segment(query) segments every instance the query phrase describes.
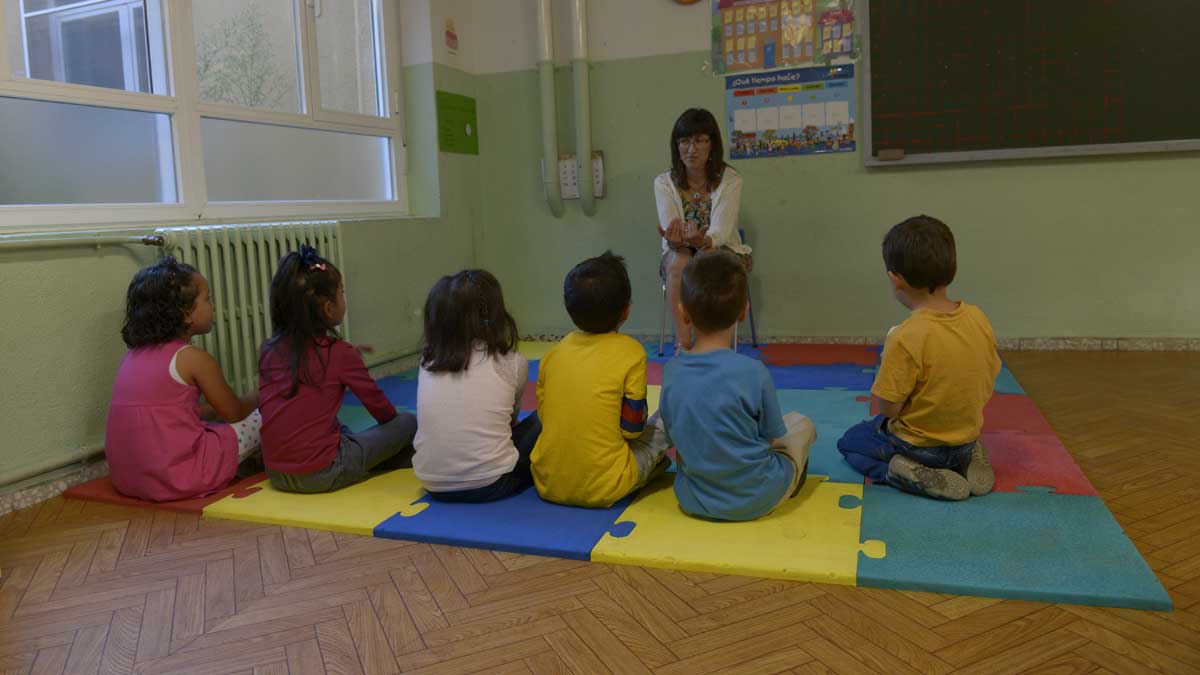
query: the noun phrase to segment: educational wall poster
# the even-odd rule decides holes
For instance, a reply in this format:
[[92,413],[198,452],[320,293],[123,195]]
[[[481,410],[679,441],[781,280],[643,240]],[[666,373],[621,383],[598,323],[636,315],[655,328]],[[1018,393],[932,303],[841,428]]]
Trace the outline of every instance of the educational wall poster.
[[712,61],[714,74],[763,71],[809,65],[831,65],[839,58],[850,58],[857,53],[857,33],[854,21],[854,0],[711,0],[712,14]]
[[837,152],[852,152],[856,149],[855,128],[855,96],[854,65],[849,64],[827,67],[802,68],[766,73],[730,75],[726,77],[726,121],[729,132],[728,151],[730,159],[746,159]]

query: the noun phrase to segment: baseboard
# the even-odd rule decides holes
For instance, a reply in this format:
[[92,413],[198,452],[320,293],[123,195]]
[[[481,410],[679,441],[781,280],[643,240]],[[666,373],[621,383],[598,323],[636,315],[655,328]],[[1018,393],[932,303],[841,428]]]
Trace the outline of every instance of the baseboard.
[[101,458],[75,463],[4,487],[0,492],[0,516],[25,508],[60,495],[69,488],[108,474],[107,462]]

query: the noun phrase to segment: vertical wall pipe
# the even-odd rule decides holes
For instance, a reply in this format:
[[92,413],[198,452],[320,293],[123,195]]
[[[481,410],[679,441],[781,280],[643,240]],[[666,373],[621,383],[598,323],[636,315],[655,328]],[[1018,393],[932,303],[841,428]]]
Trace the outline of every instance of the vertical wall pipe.
[[578,184],[582,210],[585,215],[594,215],[596,210],[592,172],[592,152],[590,110],[590,84],[587,37],[587,0],[574,0],[574,17],[572,55],[572,67],[574,79],[574,107],[576,134],[576,152],[578,168]]
[[551,0],[538,0],[539,51],[538,62],[541,102],[543,177],[547,203],[553,217],[561,217],[564,211],[558,172],[557,121],[555,86]]

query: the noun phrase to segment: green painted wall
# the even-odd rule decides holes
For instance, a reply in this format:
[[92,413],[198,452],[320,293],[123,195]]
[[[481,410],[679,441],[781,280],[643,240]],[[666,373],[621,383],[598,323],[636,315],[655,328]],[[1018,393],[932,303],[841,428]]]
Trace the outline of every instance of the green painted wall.
[[[108,247],[100,249],[84,248],[0,253],[0,315],[7,317],[0,338],[3,365],[0,403],[0,487],[14,471],[51,459],[68,457],[77,447],[102,445],[107,407],[113,379],[125,348],[119,336],[126,285],[138,268],[154,260],[154,251],[143,248]],[[479,157],[438,154],[433,99],[434,87],[474,96],[474,77],[441,65],[425,64],[404,69],[411,210],[420,217],[344,223],[345,279],[353,340],[374,345],[379,352],[411,351],[420,339],[420,315],[427,289],[440,274],[469,265],[474,257],[476,227],[479,217]]]
[[[1200,337],[1200,268],[1194,258],[1200,247],[1200,214],[1193,194],[1200,183],[1200,153],[1190,153],[865,170],[857,154],[752,160],[734,163],[746,180],[741,214],[757,259],[752,284],[760,333],[778,336],[879,336],[904,314],[888,293],[878,250],[888,226],[922,211],[943,219],[955,230],[959,249],[959,276],[951,292],[985,308],[1001,337],[1077,336]],[[480,262],[498,272],[523,333],[570,329],[559,291],[565,273],[576,261],[610,248],[626,256],[635,290],[629,331],[657,331],[661,295],[656,275],[659,249],[651,178],[668,167],[668,136],[675,117],[686,107],[701,105],[724,117],[723,82],[703,71],[704,52],[604,62],[592,65],[593,144],[605,153],[609,192],[594,218],[582,217],[577,201],[569,201],[564,218],[551,218],[542,200],[537,79],[533,70],[479,76],[484,218]],[[574,151],[569,74],[559,73],[560,153]]]

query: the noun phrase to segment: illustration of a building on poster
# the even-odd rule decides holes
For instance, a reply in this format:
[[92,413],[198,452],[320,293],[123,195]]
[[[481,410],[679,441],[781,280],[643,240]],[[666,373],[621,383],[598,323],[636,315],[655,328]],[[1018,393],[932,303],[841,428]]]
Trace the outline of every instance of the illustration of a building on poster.
[[715,74],[760,71],[814,64],[829,64],[832,59],[852,56],[855,44],[853,0],[711,0],[713,67]]
[[763,73],[726,76],[726,106],[729,154],[731,159],[746,159],[835,152],[851,152],[856,150],[854,65],[804,68]]

